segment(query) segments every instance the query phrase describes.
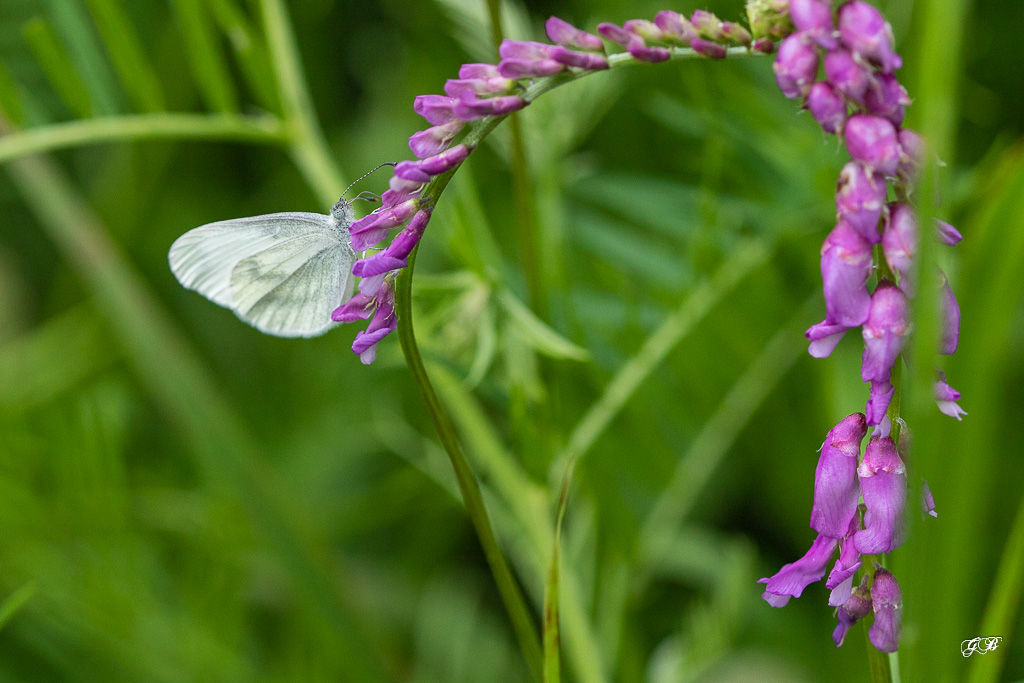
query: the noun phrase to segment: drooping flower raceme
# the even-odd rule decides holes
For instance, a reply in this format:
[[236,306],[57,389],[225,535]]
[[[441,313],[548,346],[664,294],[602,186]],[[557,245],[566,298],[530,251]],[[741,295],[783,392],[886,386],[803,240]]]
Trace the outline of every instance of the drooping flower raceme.
[[[873,572],[865,566],[864,557],[894,552],[904,541],[907,482],[904,447],[888,436],[899,407],[891,405],[896,392],[893,376],[911,332],[910,308],[917,286],[914,261],[919,239],[917,218],[909,201],[924,145],[919,135],[902,127],[906,107],[912,102],[894,74],[903,62],[894,49],[891,28],[877,9],[863,0],[849,0],[833,11],[831,0],[789,0],[789,14],[796,30],[780,46],[774,69],[779,88],[790,99],[800,99],[825,132],[838,135],[852,159],[840,172],[836,194],[837,223],[820,250],[826,318],[806,331],[811,356],[828,357],[847,331],[860,326],[864,345],[860,378],[870,386],[864,412],[845,417],[827,436],[815,474],[811,527],[818,534],[808,555],[760,582],[767,584],[763,598],[773,606],[780,606],[825,575],[821,569],[838,546],[840,556],[825,582],[839,621],[832,638],[839,647],[852,624],[871,613],[875,614],[868,638],[879,651],[894,652],[898,648],[902,619],[901,593],[895,576],[875,563]],[[952,355],[958,346],[961,312],[945,274],[921,275],[924,286],[940,286],[942,330],[939,354]],[[935,384],[935,397],[941,412],[961,420],[960,395],[940,372]],[[951,247],[963,238],[953,226],[937,220],[934,238]],[[921,498],[924,512],[935,517],[935,499],[925,483]],[[874,428],[861,459],[860,444],[869,428]],[[866,569],[858,587],[852,586],[857,571]],[[887,203],[890,185],[897,201]],[[824,80],[818,81],[819,64],[823,64]]]

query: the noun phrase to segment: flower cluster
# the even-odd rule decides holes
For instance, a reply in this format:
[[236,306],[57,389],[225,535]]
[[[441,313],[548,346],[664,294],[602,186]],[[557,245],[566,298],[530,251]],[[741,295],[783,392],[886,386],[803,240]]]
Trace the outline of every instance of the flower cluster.
[[[874,573],[866,571],[856,589],[852,582],[868,556],[893,552],[904,540],[903,516],[907,495],[906,468],[890,432],[889,408],[896,391],[891,378],[911,331],[909,303],[916,290],[914,264],[919,228],[909,199],[923,147],[920,136],[902,126],[906,106],[912,102],[894,74],[902,60],[894,50],[891,28],[877,9],[862,0],[848,0],[834,11],[829,0],[789,0],[789,12],[795,31],[780,44],[774,68],[778,85],[788,98],[799,99],[826,132],[841,137],[851,158],[839,175],[836,194],[837,223],[821,248],[821,269],[826,307],[825,320],[806,331],[811,356],[828,357],[847,331],[860,326],[864,345],[860,377],[871,386],[864,413],[849,415],[829,432],[817,463],[810,527],[819,534],[806,555],[760,583],[766,583],[763,599],[779,608],[823,576],[837,547],[840,554],[825,582],[839,622],[832,637],[838,647],[854,622],[874,612],[869,638],[879,651],[894,652],[899,645],[902,606],[899,586],[892,574],[875,563]],[[943,332],[939,352],[949,355],[958,348],[960,309],[943,273],[935,276],[942,289]],[[941,411],[958,419],[965,413],[956,402],[961,396],[940,374],[934,390]],[[952,247],[962,236],[950,224],[936,221],[936,239]],[[934,516],[934,501],[925,484],[923,499],[924,511]],[[871,427],[875,427],[860,460],[861,442]],[[875,274],[878,282],[871,291],[868,284]],[[817,80],[822,65],[825,79]],[[890,184],[894,201],[888,201]]]
[[[352,348],[366,365],[375,359],[377,343],[397,327],[394,280],[423,234],[431,215],[433,200],[422,193],[433,178],[456,170],[474,149],[473,144],[454,144],[469,122],[489,117],[502,117],[526,107],[529,101],[523,97],[527,86],[536,79],[604,70],[611,66],[601,37],[581,30],[554,16],[546,22],[546,34],[553,44],[506,40],[499,46],[499,64],[472,63],[462,65],[457,78],[446,81],[443,95],[425,95],[415,98],[413,109],[431,125],[411,136],[408,143],[417,160],[397,163],[380,208],[348,226],[353,248],[363,253],[384,241],[394,228],[403,228],[390,245],[356,261],[351,272],[360,279],[357,295],[334,311],[331,318],[339,323],[371,319],[366,331],[358,333]],[[659,12],[654,22],[643,20],[627,21],[623,27],[602,23],[598,29],[601,36],[624,47],[637,61],[658,62],[670,59],[672,47],[690,47],[699,54],[714,58],[725,58],[728,45],[751,45],[751,35],[737,24],[723,22],[710,12],[696,11],[690,20],[672,11]],[[773,43],[765,38],[753,46],[770,53]]]

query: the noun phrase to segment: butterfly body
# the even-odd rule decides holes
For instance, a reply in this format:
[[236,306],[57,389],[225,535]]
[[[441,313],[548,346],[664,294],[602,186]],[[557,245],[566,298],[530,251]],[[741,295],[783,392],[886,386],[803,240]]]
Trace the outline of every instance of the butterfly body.
[[321,335],[336,325],[331,319],[331,312],[351,297],[354,283],[351,268],[356,258],[347,230],[354,217],[351,206],[340,199],[329,215],[301,212],[280,213],[215,222],[190,230],[175,241],[168,252],[171,270],[182,285],[235,312],[239,318],[263,332],[280,337],[312,337]]

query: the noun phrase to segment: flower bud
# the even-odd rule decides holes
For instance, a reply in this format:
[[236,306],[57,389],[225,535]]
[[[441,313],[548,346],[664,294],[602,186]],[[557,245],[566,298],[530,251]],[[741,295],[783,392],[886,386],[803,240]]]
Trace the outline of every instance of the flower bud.
[[726,39],[723,27],[723,22],[713,13],[703,10],[695,10],[691,18],[691,22],[700,38],[714,42],[720,42]]
[[860,453],[860,444],[866,433],[865,415],[856,413],[843,419],[829,432],[823,445],[815,473],[813,505],[810,520],[810,527],[822,535],[838,539],[846,536],[857,509],[859,494],[859,483],[857,477],[858,457]]
[[464,122],[460,120],[454,120],[446,124],[432,127],[416,133],[410,137],[409,143],[410,148],[417,158],[425,158],[436,154],[445,149],[464,126]]
[[907,181],[916,179],[921,157],[924,150],[924,140],[920,135],[912,130],[904,128],[898,132],[898,142],[900,147],[898,172],[900,177]]
[[482,79],[496,78],[501,77],[496,65],[485,63],[467,63],[460,66],[459,75],[459,79]]
[[927,482],[928,481],[923,481],[921,496],[922,510],[923,514],[928,516],[937,517],[936,507],[933,495]]
[[453,108],[457,100],[453,98],[439,95],[423,95],[415,97],[413,111],[422,116],[430,123],[435,126],[439,126],[450,123],[457,118],[453,112]]
[[572,49],[604,53],[604,45],[599,37],[586,32],[559,18],[552,16],[547,21],[545,25],[547,37],[553,42]]
[[939,219],[935,219],[935,223],[937,230],[937,235],[940,242],[948,246],[954,246],[962,240],[962,235],[955,227],[948,223]]
[[751,50],[755,52],[767,55],[775,54],[775,42],[766,38],[759,38],[754,40],[751,46]]
[[870,313],[862,329],[862,334],[865,344],[865,349],[862,360],[862,380],[866,381],[890,383],[891,371],[910,333],[910,327],[908,305],[904,293],[892,282],[882,279],[871,296]]
[[793,27],[790,16],[790,0],[747,0],[746,7],[748,22],[755,40],[764,38],[774,42],[783,39],[793,31]]
[[417,162],[407,161],[397,162],[394,168],[394,176],[399,178],[405,180],[420,184],[428,182],[432,176],[423,171]]
[[752,41],[752,37],[749,31],[737,23],[731,22],[722,22],[722,32],[725,40],[734,45],[739,46],[749,46]]
[[[501,116],[524,108],[527,103],[520,97],[512,95],[496,97],[485,99],[477,99],[470,93],[464,93],[458,100],[453,109],[454,114],[463,121],[469,121],[490,116]],[[500,66],[506,65],[505,60]],[[538,64],[536,61],[529,64]]]
[[422,160],[417,164],[421,170],[430,176],[435,176],[448,171],[454,168],[463,162],[468,156],[471,150],[465,145],[460,144],[431,157]]
[[666,40],[682,46],[689,46],[693,39],[698,38],[696,30],[689,20],[677,12],[665,10],[658,13],[655,18],[655,24],[662,31],[665,36]]
[[805,96],[809,91],[817,76],[819,61],[817,49],[804,33],[796,33],[785,39],[779,47],[777,56],[773,66],[779,88],[787,98],[793,99]]
[[712,59],[720,60],[727,58],[727,49],[724,45],[699,38],[695,38],[691,42],[690,46],[694,51],[703,56]]
[[837,648],[843,644],[846,634],[855,623],[869,614],[872,610],[871,595],[866,585],[867,578],[865,574],[860,585],[852,591],[850,598],[837,609],[837,614],[838,623],[832,636]]
[[838,26],[842,42],[849,49],[881,67],[884,72],[890,73],[902,65],[901,59],[893,50],[893,37],[891,27],[877,9],[868,3],[861,0],[853,0],[843,4],[838,11]]
[[891,552],[903,543],[905,533],[904,512],[907,494],[906,468],[899,456],[894,442],[890,437],[870,439],[866,448],[863,460],[858,468],[862,495],[866,509],[864,520],[865,528],[856,532],[854,538],[857,550],[866,555]]
[[841,220],[850,225],[857,233],[871,244],[876,244],[880,241],[879,224],[884,207],[887,189],[885,179],[873,173],[861,163],[852,160],[846,164],[840,173],[837,183],[836,199],[837,213]]
[[598,25],[598,31],[602,37],[623,47],[628,48],[629,45],[643,41],[639,37],[624,28],[614,24],[605,22]]
[[807,98],[807,107],[815,119],[821,126],[824,131],[835,134],[841,133],[847,117],[847,107],[842,97],[825,81],[814,83],[810,88]]
[[625,30],[639,37],[645,41],[666,42],[669,38],[655,23],[648,20],[641,19],[627,20],[623,26]]
[[851,53],[845,50],[829,51],[825,56],[824,65],[826,77],[835,90],[858,103],[862,102],[871,79],[870,71],[855,59]]
[[547,58],[538,60],[507,58],[500,61],[498,66],[500,74],[506,78],[515,80],[519,79],[551,76],[564,71],[565,65],[553,59]]
[[958,346],[961,318],[960,310],[957,300],[945,274],[940,271],[942,312],[941,316],[942,326],[942,338],[940,344],[939,353],[943,355],[950,355],[954,354]]
[[903,607],[901,590],[893,574],[877,565],[871,588],[871,598],[874,615],[874,622],[869,630],[869,640],[879,651],[890,653],[897,651],[902,631],[902,615]]
[[912,296],[915,289],[911,280],[913,276],[913,261],[918,245],[918,227],[915,212],[911,206],[902,202],[895,202],[890,204],[882,235],[883,254],[887,263],[892,270],[899,274],[901,287],[907,294]]
[[823,0],[790,0],[790,16],[796,29],[808,33],[818,44],[827,49],[835,49],[836,41],[833,35],[833,15],[830,3]]
[[444,88],[445,92],[449,97],[458,98],[465,92],[479,96],[486,96],[508,92],[515,84],[514,80],[499,76],[491,78],[453,79],[447,80]]
[[601,55],[585,52],[578,52],[558,46],[551,49],[551,58],[558,63],[591,71],[605,70],[609,68],[609,63],[605,57]]
[[850,117],[845,128],[844,137],[847,149],[853,159],[860,161],[874,171],[886,175],[894,175],[899,165],[900,147],[897,141],[896,130],[890,121],[877,116],[858,114]]
[[873,84],[868,87],[864,94],[863,102],[868,112],[888,119],[896,126],[900,126],[904,120],[905,110],[912,102],[906,90],[893,75],[883,73],[876,76]]

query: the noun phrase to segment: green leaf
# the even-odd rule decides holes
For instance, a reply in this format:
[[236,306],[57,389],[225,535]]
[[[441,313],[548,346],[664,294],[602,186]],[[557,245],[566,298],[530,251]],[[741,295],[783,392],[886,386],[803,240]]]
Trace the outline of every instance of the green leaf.
[[21,98],[18,92],[18,87],[4,63],[0,60],[0,111],[13,123],[19,126],[23,124],[24,120],[24,113]]
[[517,299],[507,290],[503,290],[498,295],[498,300],[502,307],[510,315],[510,320],[523,336],[525,340],[539,352],[551,358],[584,361],[589,360],[590,355],[589,351],[572,343],[535,316],[524,304]]
[[42,17],[37,17],[27,22],[23,27],[23,34],[30,48],[43,69],[48,79],[61,98],[75,116],[83,118],[92,117],[94,110],[89,92],[79,72],[63,47],[52,27]]
[[102,37],[107,51],[129,96],[138,108],[146,112],[162,111],[165,106],[165,100],[157,74],[145,53],[135,28],[121,7],[120,0],[86,0],[94,21]]

